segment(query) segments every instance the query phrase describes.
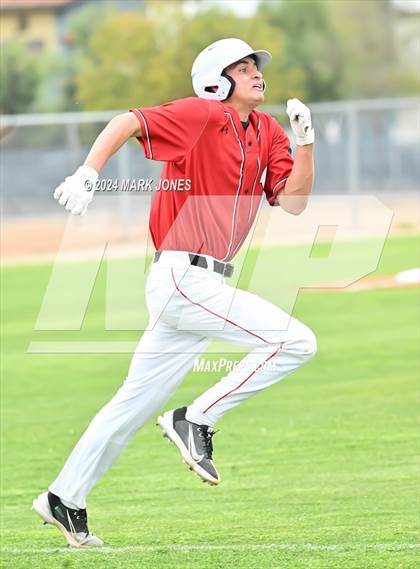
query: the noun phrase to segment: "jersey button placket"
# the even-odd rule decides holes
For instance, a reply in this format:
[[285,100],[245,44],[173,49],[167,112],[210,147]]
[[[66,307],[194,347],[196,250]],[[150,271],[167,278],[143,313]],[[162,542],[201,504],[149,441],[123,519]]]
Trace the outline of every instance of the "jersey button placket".
[[[245,136],[245,140],[247,149],[246,151],[252,147],[252,140],[248,139],[249,135],[250,136],[248,131],[246,131]],[[243,191],[244,194],[248,194],[249,192],[249,187],[245,187]]]

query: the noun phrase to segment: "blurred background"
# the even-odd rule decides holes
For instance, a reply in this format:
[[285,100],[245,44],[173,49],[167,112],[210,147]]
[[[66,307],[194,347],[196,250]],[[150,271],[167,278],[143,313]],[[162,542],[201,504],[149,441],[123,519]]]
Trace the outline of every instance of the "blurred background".
[[[2,216],[4,224],[3,259],[7,261],[51,257],[57,250],[67,216],[51,198],[53,188],[82,163],[96,135],[113,115],[132,106],[149,106],[192,95],[190,67],[197,53],[208,44],[223,37],[241,37],[254,47],[272,51],[273,62],[264,73],[267,84],[265,109],[275,115],[287,131],[285,101],[296,96],[310,105],[316,130],[316,194],[338,195],[376,194],[395,212],[392,231],[418,233],[419,132],[420,3],[416,0],[261,0],[223,1],[189,0],[1,0],[1,70],[0,79]],[[118,216],[123,230],[119,238],[124,242],[135,237],[139,221],[146,223],[149,196],[120,193],[117,203],[100,194],[90,210],[100,223],[108,224]],[[161,164],[145,160],[142,151],[133,140],[112,159],[102,173],[102,178],[158,177]]]

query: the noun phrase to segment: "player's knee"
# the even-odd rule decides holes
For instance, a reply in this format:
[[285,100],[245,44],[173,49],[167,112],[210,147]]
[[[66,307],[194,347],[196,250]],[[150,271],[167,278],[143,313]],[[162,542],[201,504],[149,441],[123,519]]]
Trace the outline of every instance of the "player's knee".
[[291,334],[289,340],[287,340],[284,346],[285,350],[295,355],[304,362],[309,360],[316,354],[317,348],[317,343],[315,335],[312,330],[302,323],[299,322]]
[[317,342],[316,337],[312,330],[306,327],[305,329],[303,337],[301,340],[301,344],[302,354],[306,359],[310,359],[316,355],[317,349]]
[[284,338],[285,335],[283,330],[279,333],[272,333],[269,337],[271,343],[277,343],[282,344],[282,348],[281,352],[288,352],[296,356],[304,361],[311,359],[316,354],[317,348],[317,342],[316,337],[312,330],[304,324],[296,320],[294,320],[289,327],[286,342]]

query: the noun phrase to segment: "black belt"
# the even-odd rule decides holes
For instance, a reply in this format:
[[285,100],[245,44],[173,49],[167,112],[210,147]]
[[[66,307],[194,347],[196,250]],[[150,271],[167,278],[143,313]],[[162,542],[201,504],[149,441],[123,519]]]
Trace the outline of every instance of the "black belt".
[[[234,267],[231,263],[225,263],[215,260],[213,262],[213,271],[226,277],[231,277],[233,273]],[[192,253],[188,253],[189,258],[192,265],[207,269],[208,267],[208,263],[206,257],[196,254]],[[163,251],[156,251],[154,258],[154,262],[158,261]]]

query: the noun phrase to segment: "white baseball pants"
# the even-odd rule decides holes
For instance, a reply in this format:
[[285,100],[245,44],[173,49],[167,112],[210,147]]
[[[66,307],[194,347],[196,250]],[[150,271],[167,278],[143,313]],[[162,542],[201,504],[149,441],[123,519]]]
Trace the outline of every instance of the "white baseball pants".
[[73,450],[63,468],[49,490],[74,506],[85,508],[87,495],[96,482],[111,466],[141,426],[165,404],[213,337],[249,348],[250,352],[242,361],[215,385],[197,398],[188,408],[187,419],[198,424],[213,425],[221,416],[247,398],[277,382],[305,363],[316,353],[316,338],[309,328],[274,305],[252,293],[231,287],[224,282],[224,277],[213,271],[213,257],[206,256],[208,269],[192,266],[187,253],[179,251],[163,251],[158,262],[153,263],[146,285],[146,298],[150,316],[149,328],[144,333],[133,356],[127,377],[113,398],[98,412]]

